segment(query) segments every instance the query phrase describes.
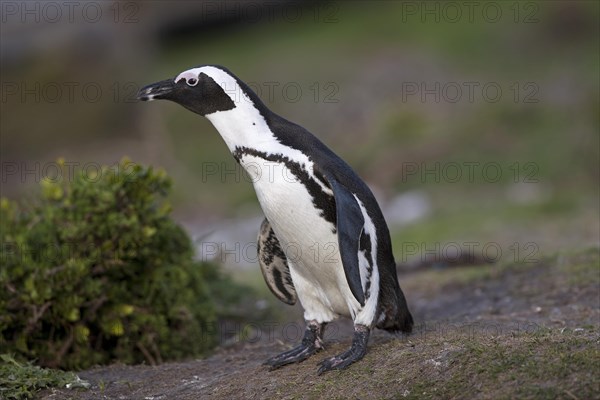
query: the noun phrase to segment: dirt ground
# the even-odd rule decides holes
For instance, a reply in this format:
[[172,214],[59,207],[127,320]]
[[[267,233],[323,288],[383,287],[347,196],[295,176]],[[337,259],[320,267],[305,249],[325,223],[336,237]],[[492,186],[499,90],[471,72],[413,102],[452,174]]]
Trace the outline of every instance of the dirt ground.
[[415,332],[407,337],[395,337],[377,330],[370,338],[369,351],[363,360],[344,370],[317,375],[317,362],[343,351],[350,345],[352,327],[348,321],[340,321],[329,327],[325,350],[302,363],[271,371],[261,364],[267,358],[290,347],[302,328],[297,308],[290,315],[289,324],[276,324],[268,329],[257,324],[247,331],[246,338],[223,346],[207,359],[153,366],[131,366],[115,365],[82,372],[78,375],[92,384],[91,390],[52,389],[42,392],[39,398],[47,400],[70,399],[282,399],[451,398],[558,398],[585,399],[600,398],[600,271],[598,248],[566,254],[561,254],[530,264],[487,265],[414,272],[399,276],[416,320]]

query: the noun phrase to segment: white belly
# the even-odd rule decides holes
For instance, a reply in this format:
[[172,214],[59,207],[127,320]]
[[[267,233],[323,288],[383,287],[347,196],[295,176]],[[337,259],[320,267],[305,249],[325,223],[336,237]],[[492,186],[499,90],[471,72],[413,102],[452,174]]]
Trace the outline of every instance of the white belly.
[[330,321],[338,315],[353,317],[358,312],[359,304],[352,295],[346,279],[339,251],[338,236],[332,230],[336,227],[320,216],[321,210],[314,207],[312,197],[304,185],[300,182],[281,164],[267,163],[261,159],[245,155],[241,164],[262,166],[252,172],[252,168],[247,168],[253,178],[255,191],[262,208],[280,242],[282,249],[287,257],[291,275],[299,298],[305,310],[305,318],[323,321]]

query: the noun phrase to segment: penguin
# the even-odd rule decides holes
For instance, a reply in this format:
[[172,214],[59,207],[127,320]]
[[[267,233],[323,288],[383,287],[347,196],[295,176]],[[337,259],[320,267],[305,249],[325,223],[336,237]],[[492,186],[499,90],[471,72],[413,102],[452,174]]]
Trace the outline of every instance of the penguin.
[[184,71],[175,77],[145,86],[138,93],[138,100],[170,100],[208,119],[219,133],[235,159],[249,174],[265,218],[260,227],[257,241],[259,265],[268,287],[284,303],[292,305],[299,301],[303,309],[306,327],[302,341],[298,346],[269,359],[264,363],[272,370],[289,364],[302,362],[324,348],[323,337],[326,325],[338,317],[352,318],[354,325],[353,343],[347,351],[321,361],[317,373],[343,369],[364,357],[371,329],[377,328],[392,332],[411,333],[413,319],[398,281],[389,231],[384,217],[372,192],[349,165],[306,129],[272,112],[248,86],[225,67],[216,65],[201,65]]

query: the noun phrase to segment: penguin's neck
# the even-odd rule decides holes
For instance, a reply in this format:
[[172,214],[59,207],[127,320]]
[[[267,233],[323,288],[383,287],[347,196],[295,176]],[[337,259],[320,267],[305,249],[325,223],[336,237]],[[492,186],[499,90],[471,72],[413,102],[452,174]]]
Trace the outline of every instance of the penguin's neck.
[[271,130],[262,114],[250,104],[239,105],[231,110],[215,112],[206,116],[216,129],[224,140],[230,151],[234,153],[237,148],[244,147],[250,148],[266,152],[271,152],[279,143],[273,132]]

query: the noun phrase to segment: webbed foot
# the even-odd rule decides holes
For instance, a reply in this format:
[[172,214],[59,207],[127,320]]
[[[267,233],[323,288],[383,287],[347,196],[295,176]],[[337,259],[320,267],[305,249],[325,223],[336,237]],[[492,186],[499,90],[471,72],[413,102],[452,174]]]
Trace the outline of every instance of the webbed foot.
[[346,368],[351,364],[363,358],[366,353],[370,330],[367,326],[361,325],[355,325],[355,330],[351,348],[343,353],[330,358],[325,359],[319,363],[320,367],[318,371],[318,375],[330,370],[338,369],[338,370]]
[[301,344],[294,348],[268,359],[264,364],[270,366],[270,369],[273,370],[288,364],[302,362],[311,356],[324,348],[322,339],[324,330],[326,323],[319,323],[313,320],[307,322],[307,327],[303,338]]

